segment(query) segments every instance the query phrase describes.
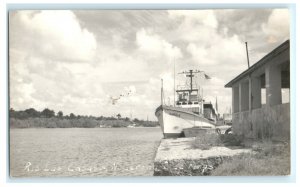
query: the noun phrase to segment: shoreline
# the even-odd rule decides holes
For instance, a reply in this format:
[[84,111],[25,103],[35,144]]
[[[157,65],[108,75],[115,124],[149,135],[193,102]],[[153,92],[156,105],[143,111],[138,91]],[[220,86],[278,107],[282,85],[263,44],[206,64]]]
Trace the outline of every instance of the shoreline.
[[203,176],[210,175],[214,169],[215,169],[226,160],[230,160],[232,157],[248,153],[252,153],[251,149],[247,149],[240,147],[236,147],[214,146],[209,149],[204,150],[197,148],[193,148],[192,145],[195,140],[195,137],[191,137],[187,138],[167,139],[162,139],[158,148],[156,154],[154,161],[154,176]]
[[75,129],[92,129],[96,128],[103,129],[122,129],[129,128],[127,129],[142,128],[160,128],[159,126],[157,127],[150,127],[144,126],[142,127],[52,127],[54,128],[50,127],[22,127],[24,128],[20,127],[9,127],[9,129],[72,129],[70,128]]
[[[209,142],[201,137],[187,137],[189,138],[166,139],[162,139],[156,153],[154,161],[154,169],[153,176],[242,176],[272,176],[270,175],[280,176],[289,175],[291,171],[290,160],[290,145],[286,142],[273,142],[269,140],[259,141],[252,141],[245,139],[238,145],[233,145],[236,143],[230,143],[231,145],[222,144]],[[224,136],[223,140],[229,140],[229,137]],[[235,135],[229,135],[233,137],[235,137]]]
[[157,121],[131,121],[123,119],[106,119],[86,118],[66,119],[62,118],[58,118],[54,117],[55,118],[30,118],[24,119],[10,118],[9,121],[9,126],[13,128],[29,128],[33,127],[40,128],[75,128],[73,127],[82,128],[125,128],[148,127],[155,127],[159,126]]

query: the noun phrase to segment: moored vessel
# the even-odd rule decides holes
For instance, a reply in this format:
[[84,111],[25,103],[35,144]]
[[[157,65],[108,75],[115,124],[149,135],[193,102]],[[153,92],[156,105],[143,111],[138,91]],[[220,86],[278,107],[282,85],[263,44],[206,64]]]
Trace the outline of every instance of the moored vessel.
[[194,128],[203,129],[209,131],[216,129],[217,113],[213,106],[210,102],[206,102],[203,98],[203,94],[200,94],[200,86],[194,78],[195,74],[203,74],[205,79],[211,78],[202,71],[196,70],[188,70],[179,74],[184,74],[190,81],[184,85],[178,85],[176,89],[176,94],[177,98],[173,106],[169,105],[165,105],[163,97],[164,97],[163,90],[163,84],[162,82],[161,95],[161,105],[156,109],[155,114],[158,119],[161,129],[165,138],[175,138],[184,136],[183,129]]

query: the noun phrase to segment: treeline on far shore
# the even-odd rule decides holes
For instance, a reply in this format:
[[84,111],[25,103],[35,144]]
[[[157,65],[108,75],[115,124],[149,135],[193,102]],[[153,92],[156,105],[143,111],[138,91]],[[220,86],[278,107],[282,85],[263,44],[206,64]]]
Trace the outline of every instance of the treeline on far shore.
[[62,111],[55,113],[55,111],[47,108],[42,111],[38,111],[33,108],[17,111],[11,108],[9,112],[10,122],[10,127],[13,128],[94,128],[98,127],[105,128],[131,127],[155,127],[159,125],[157,121],[150,121],[140,120],[136,118],[131,121],[128,117],[122,118],[121,114],[118,114],[115,116],[108,117],[100,116],[101,117],[76,115],[72,113],[68,115],[64,115]]

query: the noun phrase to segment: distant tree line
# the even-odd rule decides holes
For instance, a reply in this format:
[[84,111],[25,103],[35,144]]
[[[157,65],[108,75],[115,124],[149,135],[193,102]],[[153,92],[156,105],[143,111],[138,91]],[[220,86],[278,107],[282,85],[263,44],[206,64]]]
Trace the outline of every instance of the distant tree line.
[[37,128],[69,128],[76,127],[81,128],[110,127],[126,127],[130,126],[141,127],[153,127],[158,126],[158,122],[152,121],[148,121],[140,120],[136,118],[131,121],[128,117],[122,118],[121,114],[117,114],[116,116],[107,117],[101,116],[99,117],[91,116],[75,115],[73,112],[68,115],[64,115],[62,111],[55,113],[55,111],[47,108],[41,111],[38,111],[33,108],[31,108],[24,110],[17,111],[11,108],[9,111],[10,123],[10,127],[15,128],[28,128],[32,127]]

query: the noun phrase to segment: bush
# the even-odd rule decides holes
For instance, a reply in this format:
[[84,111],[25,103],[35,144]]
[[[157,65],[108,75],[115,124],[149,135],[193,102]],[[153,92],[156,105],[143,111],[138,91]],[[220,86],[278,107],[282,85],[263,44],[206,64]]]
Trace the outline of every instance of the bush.
[[221,139],[219,138],[218,134],[204,134],[201,136],[195,137],[195,139],[192,144],[192,148],[198,149],[207,150],[214,146],[218,146],[222,145]]
[[207,133],[200,136],[195,137],[195,139],[192,144],[192,148],[206,150],[210,149],[211,147],[218,146],[243,146],[243,136],[241,136],[233,134],[216,134],[214,133],[212,134]]
[[241,146],[244,138],[245,137],[233,134],[220,134],[219,136],[221,141],[224,145],[225,146]]

